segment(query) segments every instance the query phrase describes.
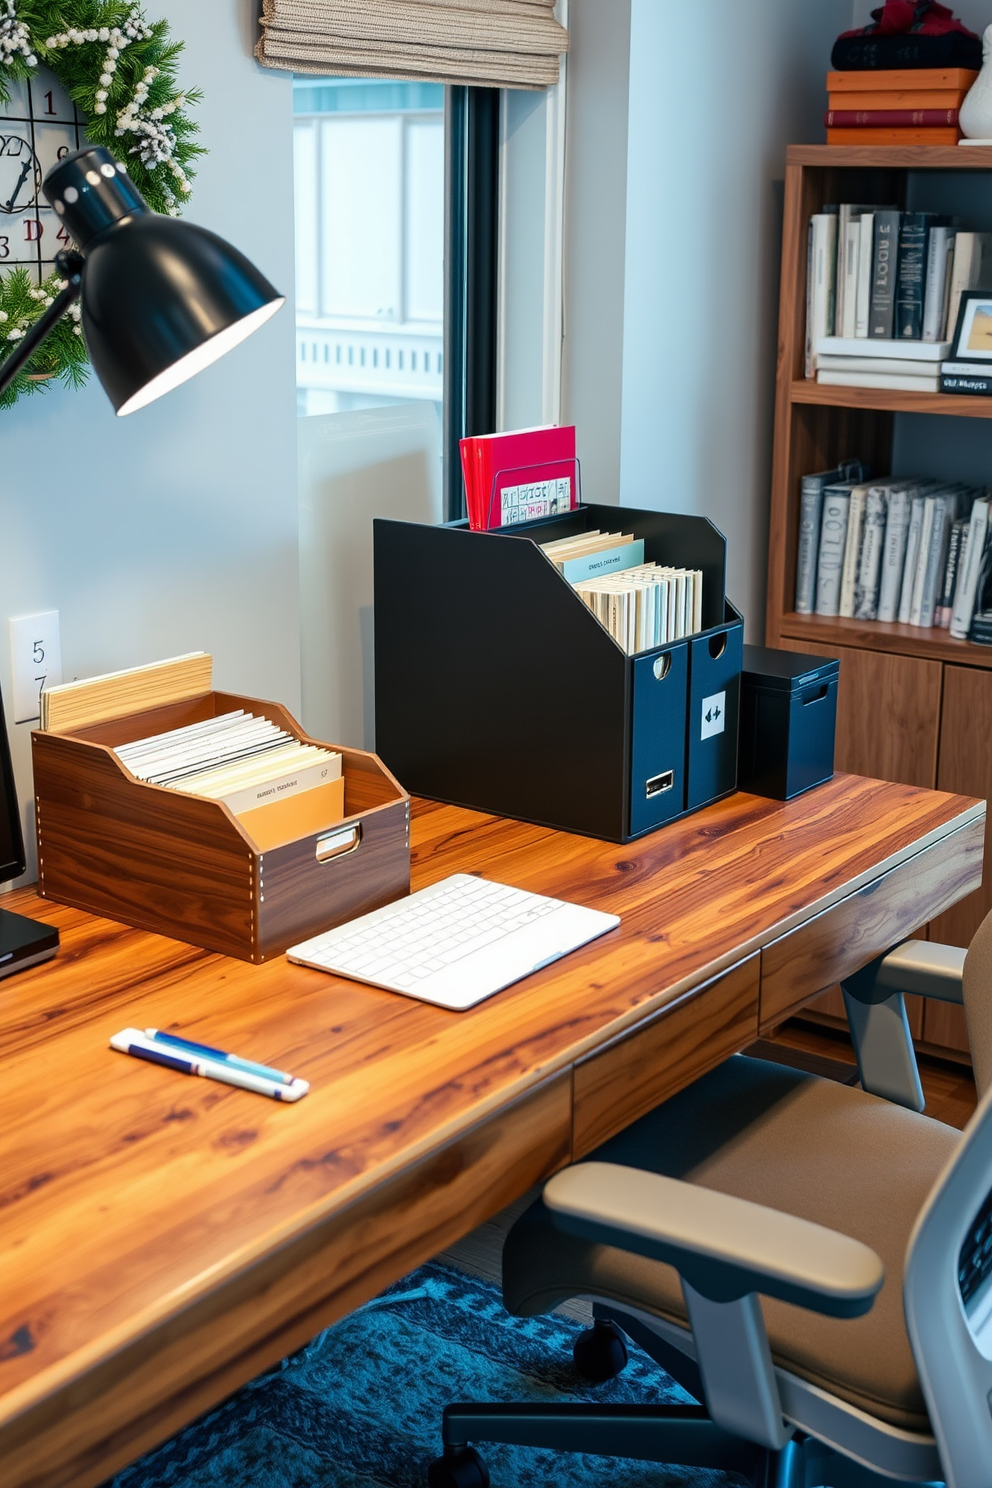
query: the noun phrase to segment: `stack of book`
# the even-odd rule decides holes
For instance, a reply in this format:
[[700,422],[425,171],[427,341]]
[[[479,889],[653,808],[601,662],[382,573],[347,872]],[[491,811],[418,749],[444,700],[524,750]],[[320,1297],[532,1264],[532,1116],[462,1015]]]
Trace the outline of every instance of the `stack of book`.
[[827,73],[828,109],[825,118],[828,145],[956,145],[961,135],[958,125],[959,109],[978,73],[960,68],[911,69],[831,72]]
[[951,220],[934,213],[900,211],[891,207],[845,204],[813,214],[808,225],[806,375],[832,385],[889,387],[923,391],[940,391],[940,363],[949,353],[963,291],[992,284],[992,233],[961,230]]
[[663,566],[644,560],[644,540],[617,533],[607,535],[598,530],[542,545],[542,550],[628,655],[684,637],[702,629],[702,571]]
[[953,637],[987,642],[983,613],[992,605],[989,494],[965,485],[924,478],[869,478],[863,472],[852,477],[849,470],[832,470],[802,478],[796,594],[796,612],[949,629]]

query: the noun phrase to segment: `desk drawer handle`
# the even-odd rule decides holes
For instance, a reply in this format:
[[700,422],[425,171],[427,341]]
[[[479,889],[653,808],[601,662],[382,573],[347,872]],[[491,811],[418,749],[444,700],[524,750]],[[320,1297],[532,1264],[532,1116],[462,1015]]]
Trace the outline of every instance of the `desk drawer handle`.
[[315,852],[317,861],[322,864],[331,861],[357,849],[362,841],[362,827],[360,822],[354,825],[325,835],[317,839]]
[[823,685],[820,689],[808,696],[802,699],[802,705],[805,707],[822,700],[828,696],[828,685]]

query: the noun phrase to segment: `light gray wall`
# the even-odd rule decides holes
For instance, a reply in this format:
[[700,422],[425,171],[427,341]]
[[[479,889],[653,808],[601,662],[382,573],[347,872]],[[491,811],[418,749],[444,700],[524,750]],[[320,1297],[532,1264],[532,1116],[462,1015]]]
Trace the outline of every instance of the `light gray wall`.
[[[160,0],[154,15],[165,15],[186,49],[180,65],[181,84],[202,86],[201,139],[206,146],[187,216],[235,242],[290,298],[290,303],[253,337],[204,373],[143,411],[119,420],[97,384],[78,394],[55,388],[0,415],[0,687],[11,698],[6,618],[52,608],[60,611],[64,676],[68,680],[200,648],[214,652],[216,684],[300,707],[293,279],[292,116],[290,75],[261,71],[252,58],[256,8],[253,0]],[[18,785],[30,838],[30,724],[10,726]]]
[[[562,422],[575,423],[585,499],[616,502],[619,493],[624,314],[624,251],[627,190],[628,82],[630,59],[630,0],[570,0],[568,18],[571,42],[568,62],[563,269],[564,301],[562,388]],[[674,0],[661,0],[660,11],[674,10]]]
[[822,141],[825,73],[834,36],[850,25],[850,0],[823,0],[811,6],[788,0],[755,0],[743,10],[731,0],[712,0],[704,7],[681,7],[672,0],[631,0],[619,492],[623,503],[708,515],[728,538],[728,594],[745,612],[749,640],[763,634],[764,584],[771,449],[784,153],[788,142]]

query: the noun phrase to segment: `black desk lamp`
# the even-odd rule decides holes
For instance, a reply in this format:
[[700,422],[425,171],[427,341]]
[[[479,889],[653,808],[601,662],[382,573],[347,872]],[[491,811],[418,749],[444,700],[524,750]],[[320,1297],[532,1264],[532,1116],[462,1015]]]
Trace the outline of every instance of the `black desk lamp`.
[[68,155],[46,174],[42,189],[79,250],[61,252],[54,262],[66,285],[0,366],[0,392],[10,384],[67,309],[80,297],[82,334],[96,373],[120,416],[137,410],[201,370],[246,337],[279,309],[285,300],[245,256],[219,236],[187,222],[151,211],[121,164],[104,147],[88,147]]

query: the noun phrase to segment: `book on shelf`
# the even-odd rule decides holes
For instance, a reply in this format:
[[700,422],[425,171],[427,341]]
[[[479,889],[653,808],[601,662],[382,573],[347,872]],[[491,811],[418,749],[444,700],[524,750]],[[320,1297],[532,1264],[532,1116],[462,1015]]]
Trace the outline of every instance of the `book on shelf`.
[[948,226],[946,222],[939,223],[935,213],[903,211],[900,215],[894,321],[895,337],[900,340],[922,340],[925,277],[928,264],[928,237],[935,225]]
[[881,621],[894,621],[897,616],[901,590],[914,484],[904,482],[893,485],[888,496],[875,618]]
[[976,644],[987,645],[992,645],[992,612],[979,613],[974,616],[969,633],[968,639]]
[[939,372],[927,373],[914,370],[902,372],[881,372],[866,366],[863,370],[843,371],[818,370],[817,381],[821,385],[872,388],[921,392],[939,392],[943,389]]
[[818,357],[843,356],[874,360],[880,358],[888,358],[925,364],[924,370],[932,372],[948,353],[951,346],[950,341],[930,343],[919,340],[909,342],[893,339],[873,339],[865,341],[832,335],[820,338],[815,346]]
[[[815,593],[814,613],[866,621],[901,622],[921,628],[950,628],[953,635],[966,634],[983,592],[982,560],[988,549],[988,498],[965,484],[920,478],[831,479],[837,471],[804,478],[800,493],[800,525],[796,591],[796,613],[810,613],[810,589]],[[822,508],[814,582],[812,527],[817,500]],[[992,609],[992,589],[985,608]]]
[[934,617],[934,625],[940,628],[949,629],[953,611],[953,602],[959,564],[965,538],[968,528],[968,523],[962,520],[956,520],[951,527],[948,548],[940,594]]
[[809,227],[807,269],[807,296],[806,375],[809,379],[814,375],[816,367],[814,345],[821,337],[833,334],[835,319],[836,254],[838,217],[835,209],[811,215]]
[[819,550],[817,568],[815,614],[836,616],[839,611],[851,496],[860,483],[855,480],[846,480],[824,487]]
[[[975,378],[975,370],[938,366],[950,355],[964,291],[992,287],[992,233],[969,230],[936,213],[900,211],[892,207],[841,204],[810,216],[808,251],[805,375],[831,386],[865,386],[927,392],[987,392],[983,385],[945,384],[942,376]],[[928,368],[841,365],[830,359],[842,356],[868,358],[877,356],[930,363]],[[899,380],[917,375],[930,379],[919,384]]]
[[803,614],[813,614],[816,592],[816,581],[822,518],[823,495],[826,488],[838,482],[850,480],[861,481],[868,476],[868,468],[857,461],[851,461],[836,469],[802,477],[800,484],[800,519],[797,555],[796,612]]
[[862,213],[870,213],[871,207],[844,203],[837,208],[835,291],[835,326],[840,334],[853,336],[855,332],[857,278],[860,246],[861,220]]
[[946,337],[946,319],[949,300],[950,277],[953,269],[953,253],[956,235],[953,226],[946,222],[937,222],[931,228],[928,239],[922,326],[922,342],[932,344],[941,343]]
[[898,264],[898,249],[901,212],[893,209],[886,209],[874,213],[874,249],[869,316],[869,337],[875,339],[893,340],[895,319],[895,293]]
[[905,146],[956,146],[960,138],[960,129],[956,125],[949,127],[873,127],[827,128],[827,145],[886,146],[890,145]]
[[940,385],[942,393],[983,396],[992,396],[992,365],[988,364],[945,361],[941,367]]
[[827,72],[826,82],[828,94],[858,95],[869,89],[873,94],[917,96],[921,91],[949,91],[962,101],[978,76],[978,71],[958,67],[892,68],[873,67],[868,69],[834,69]]
[[959,110],[956,105],[951,107],[887,108],[828,108],[823,121],[827,127],[882,127],[888,129],[918,127],[957,126]]
[[876,617],[889,494],[892,481],[868,486],[864,506],[863,534],[857,558],[852,610],[852,619],[875,619]]
[[978,598],[983,556],[989,545],[990,526],[989,515],[990,497],[981,494],[973,501],[959,566],[959,572],[953,600],[950,633],[953,638],[964,639],[968,637]]

